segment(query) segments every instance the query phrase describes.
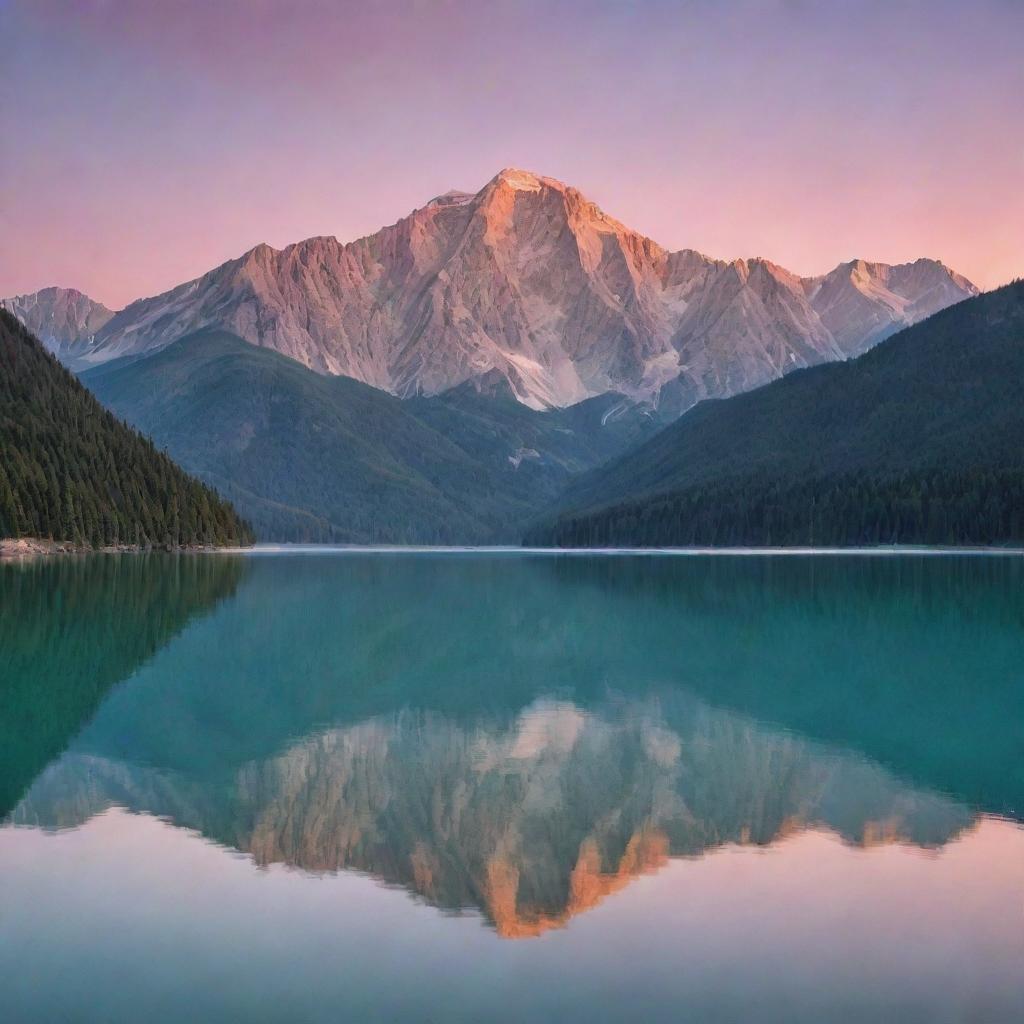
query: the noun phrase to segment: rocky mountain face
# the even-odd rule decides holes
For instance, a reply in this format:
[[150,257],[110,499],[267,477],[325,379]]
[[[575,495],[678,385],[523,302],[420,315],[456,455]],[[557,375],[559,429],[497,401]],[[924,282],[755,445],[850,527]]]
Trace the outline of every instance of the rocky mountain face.
[[817,278],[801,278],[764,259],[721,261],[688,249],[672,253],[605,214],[574,187],[524,171],[506,168],[477,193],[448,192],[375,234],[344,245],[332,237],[314,237],[279,250],[264,245],[160,296],[133,303],[61,353],[78,367],[159,348],[194,330],[214,325],[288,356],[319,372],[349,376],[397,395],[434,394],[479,377],[503,376],[518,400],[535,408],[563,406],[612,390],[680,412],[703,398],[726,396],[758,386],[792,369],[858,354],[901,327],[976,292],[973,284],[932,259],[899,266],[853,261]]
[[7,308],[35,334],[49,350],[61,357],[79,358],[90,350],[98,333],[114,315],[114,312],[75,289],[48,287],[34,293],[14,296],[3,301]]

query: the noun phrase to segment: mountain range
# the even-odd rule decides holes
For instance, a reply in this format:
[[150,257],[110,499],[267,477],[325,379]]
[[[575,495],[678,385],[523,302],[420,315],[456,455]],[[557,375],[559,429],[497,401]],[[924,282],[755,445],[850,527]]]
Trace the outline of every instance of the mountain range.
[[444,543],[633,544],[995,543],[1022,536],[1014,446],[1024,431],[1014,411],[1020,286],[978,297],[974,284],[932,259],[894,266],[854,259],[819,277],[803,278],[763,259],[721,261],[688,249],[672,253],[608,216],[572,186],[523,171],[506,168],[476,193],[449,191],[373,235],[346,244],[320,236],[278,250],[264,244],[164,294],[112,311],[75,290],[51,288],[4,302],[114,412],[237,507],[264,540],[355,543]]
[[677,415],[704,398],[729,396],[759,386],[793,369],[858,355],[894,332],[978,291],[967,279],[929,258],[898,266],[852,260],[818,277],[801,277],[765,259],[723,261],[689,250],[670,252],[604,213],[574,187],[518,169],[504,169],[475,194],[450,191],[372,235],[345,244],[330,236],[310,238],[279,250],[264,244],[156,297],[137,300],[115,314],[76,291],[51,288],[5,302],[64,361],[76,369],[156,351],[199,329],[220,328],[256,346],[275,350],[322,374],[346,376],[400,397],[438,394],[465,382],[504,378],[515,399],[535,409],[562,407],[611,391],[658,406],[663,416]]

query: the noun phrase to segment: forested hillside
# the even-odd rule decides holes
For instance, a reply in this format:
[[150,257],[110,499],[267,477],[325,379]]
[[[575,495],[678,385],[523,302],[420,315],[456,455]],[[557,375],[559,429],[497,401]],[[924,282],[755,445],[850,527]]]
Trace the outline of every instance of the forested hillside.
[[186,474],[146,438],[116,419],[6,310],[0,310],[0,537],[32,536],[92,545],[235,545],[251,542],[251,532],[230,505],[209,488]]
[[958,544],[1024,543],[1024,282],[1020,281],[939,312],[854,361],[805,369],[744,396],[703,403],[635,451],[580,479],[569,491],[558,518],[529,532],[526,542],[567,546]]

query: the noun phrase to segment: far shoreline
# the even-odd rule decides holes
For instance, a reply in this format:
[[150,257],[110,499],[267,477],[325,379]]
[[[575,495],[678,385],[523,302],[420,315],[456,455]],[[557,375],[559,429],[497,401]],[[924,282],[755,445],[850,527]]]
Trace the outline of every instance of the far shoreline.
[[39,538],[0,538],[0,563],[65,555],[120,554],[182,554],[243,555],[257,557],[288,556],[361,556],[371,555],[414,556],[458,556],[593,557],[868,557],[922,557],[983,556],[1024,557],[1024,547],[984,546],[895,545],[831,547],[792,546],[778,547],[582,547],[576,548],[519,546],[511,544],[479,545],[323,544],[268,542],[249,545],[156,545],[148,546],[114,545],[95,548],[89,545]]

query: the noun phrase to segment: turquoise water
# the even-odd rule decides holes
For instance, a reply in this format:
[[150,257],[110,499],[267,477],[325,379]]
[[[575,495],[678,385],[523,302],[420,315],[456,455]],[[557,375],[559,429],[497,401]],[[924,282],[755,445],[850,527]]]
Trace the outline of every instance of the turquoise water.
[[19,1021],[866,1021],[1016,1021],[1024,1016],[1024,560],[1014,557],[656,557],[393,552],[243,556],[103,556],[0,566],[0,978],[4,1019]]

